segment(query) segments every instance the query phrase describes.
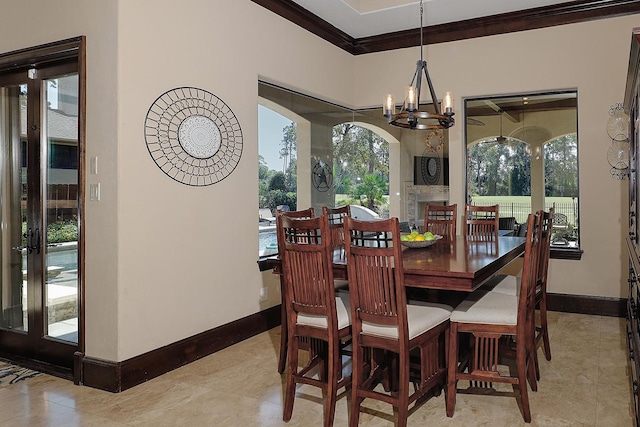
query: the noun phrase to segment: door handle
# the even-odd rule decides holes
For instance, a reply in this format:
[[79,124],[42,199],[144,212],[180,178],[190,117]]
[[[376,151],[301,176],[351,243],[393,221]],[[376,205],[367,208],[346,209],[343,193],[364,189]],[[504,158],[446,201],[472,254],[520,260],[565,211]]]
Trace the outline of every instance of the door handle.
[[35,232],[32,236],[32,240],[31,244],[30,251],[35,251],[36,255],[40,253],[41,244],[40,243],[40,229],[36,227]]
[[38,228],[35,229],[35,233],[30,227],[23,235],[26,240],[27,245],[23,246],[17,246],[11,248],[17,251],[23,252],[21,251],[26,250],[29,255],[35,251],[38,255],[41,249],[40,238],[40,229]]

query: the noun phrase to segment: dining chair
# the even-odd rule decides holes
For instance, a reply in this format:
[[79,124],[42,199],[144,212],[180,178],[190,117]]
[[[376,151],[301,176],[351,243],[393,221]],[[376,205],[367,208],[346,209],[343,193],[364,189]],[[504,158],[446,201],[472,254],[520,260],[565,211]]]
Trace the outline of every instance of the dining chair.
[[496,240],[498,236],[499,224],[499,205],[485,206],[465,205],[466,236],[475,240]]
[[350,205],[342,205],[344,206],[332,207],[322,206],[322,214],[327,216],[328,221],[331,234],[332,244],[335,248],[344,244],[344,229],[343,225],[345,216],[351,216]]
[[[545,357],[549,362],[551,359],[551,354],[548,327],[547,308],[547,286],[548,270],[550,255],[550,248],[553,223],[554,210],[552,207],[549,212],[542,212],[541,237],[539,259],[536,287],[536,306],[539,310],[540,324],[535,327],[536,332],[535,341],[536,350],[542,344],[544,349]],[[537,369],[537,375],[539,379],[539,369]]]
[[[286,290],[282,273],[280,276],[280,283],[282,303],[281,308],[281,331],[280,348],[278,364],[278,372],[281,374],[285,372],[286,364],[287,346],[288,338],[286,333],[287,325],[287,320],[286,307],[284,303],[284,297]],[[313,218],[315,214],[313,206],[306,209],[292,211],[291,212],[288,205],[279,205],[276,209],[276,220],[279,215],[284,215],[290,218]],[[277,233],[277,238],[279,244],[279,234]]]
[[[338,388],[346,387],[350,383],[351,377],[343,375],[341,345],[351,334],[351,326],[348,293],[336,294],[333,283],[333,270],[332,263],[333,253],[327,216],[308,218],[292,218],[287,215],[278,215],[277,226],[279,249],[286,291],[284,297],[287,315],[288,359],[283,420],[287,421],[291,420],[297,384],[306,384],[320,387],[326,397],[324,412],[324,426],[333,425]],[[308,362],[303,366],[299,366],[299,351],[302,343],[306,348],[307,342],[311,342]]]
[[[407,304],[398,218],[394,218],[372,222],[362,221],[347,217],[345,221],[345,238],[352,325],[352,392],[350,418],[350,426],[354,427],[358,425],[361,408],[364,399],[378,400],[392,405],[397,412],[397,426],[406,426],[409,406],[430,391],[438,393],[446,380],[446,343],[451,307],[443,304],[423,303],[419,305]],[[410,374],[411,362],[410,353],[414,350],[418,351],[417,366],[421,369],[416,377]]]
[[426,204],[424,214],[424,232],[429,231],[435,234],[441,235],[450,240],[455,238],[457,231],[456,223],[457,219],[457,204],[447,205],[448,206]]
[[[481,391],[487,395],[487,389],[493,389],[494,393],[504,395],[504,391],[498,391],[493,387],[493,383],[506,383],[517,387],[521,405],[523,418],[526,423],[531,422],[531,412],[528,398],[527,381],[535,388],[534,343],[535,287],[540,239],[541,217],[539,213],[529,214],[520,292],[517,296],[482,290],[474,292],[456,307],[451,314],[451,321],[448,354],[448,375],[446,399],[447,417],[453,417],[455,409],[458,382],[462,380],[471,382],[468,391]],[[515,360],[516,368],[514,372],[500,365],[504,347],[499,344],[502,337],[511,337],[515,342]],[[468,354],[464,354],[459,358],[458,342],[461,336],[471,336]]]
[[[343,226],[345,217],[351,216],[350,205],[342,205],[344,206],[332,207],[323,206],[322,211],[323,215],[327,216],[331,237],[331,243],[334,250],[339,250],[342,255],[344,255],[344,228]],[[334,284],[336,289],[348,289],[348,281],[343,278],[334,278]]]
[[311,218],[315,216],[314,208],[312,207],[305,209],[293,211],[288,210],[288,205],[286,210],[276,209],[276,216],[281,215],[285,215],[290,218]]
[[[553,224],[554,209],[552,208],[548,211],[538,211],[541,217],[540,234],[540,240],[538,256],[538,265],[536,273],[535,292],[536,307],[539,312],[539,323],[536,319],[535,332],[535,347],[536,351],[535,356],[536,378],[540,380],[540,374],[537,355],[537,350],[542,344],[546,360],[551,361],[551,354],[548,327],[547,308],[547,285],[548,269],[550,254],[550,247]],[[519,278],[515,276],[509,275],[499,282],[491,291],[503,293],[510,295],[517,295],[519,285]]]

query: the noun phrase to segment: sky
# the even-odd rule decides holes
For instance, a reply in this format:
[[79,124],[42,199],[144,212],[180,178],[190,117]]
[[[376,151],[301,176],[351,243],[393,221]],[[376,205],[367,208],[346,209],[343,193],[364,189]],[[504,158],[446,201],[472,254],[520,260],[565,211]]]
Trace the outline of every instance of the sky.
[[279,156],[280,144],[283,138],[283,128],[291,124],[291,121],[277,113],[261,105],[258,105],[259,144],[259,153],[264,159],[269,168],[278,171],[282,171],[283,160]]

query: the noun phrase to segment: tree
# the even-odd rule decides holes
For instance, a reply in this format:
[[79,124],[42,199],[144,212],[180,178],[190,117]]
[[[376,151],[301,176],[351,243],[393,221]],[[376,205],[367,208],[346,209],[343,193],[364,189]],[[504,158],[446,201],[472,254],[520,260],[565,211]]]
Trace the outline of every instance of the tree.
[[[389,150],[388,143],[381,137],[371,130],[349,123],[343,123],[333,127],[333,132],[334,180],[336,191],[346,193],[358,198],[362,195],[366,197],[368,207],[373,209],[385,202],[384,195],[388,195],[389,167]],[[353,183],[358,183],[354,187]]]
[[280,172],[276,172],[271,178],[269,184],[269,188],[268,186],[269,191],[279,190],[285,192],[287,191],[287,189],[285,181],[285,177],[284,173]]
[[291,124],[283,128],[283,138],[281,142],[281,148],[279,152],[280,158],[283,158],[283,172],[285,175],[285,180],[288,188],[293,188],[298,187],[296,183],[297,179],[296,169],[297,161],[296,152],[297,154],[297,128],[296,123],[291,122]]
[[384,202],[384,195],[388,194],[388,181],[385,181],[380,175],[374,174],[366,174],[363,178],[355,187],[351,196],[360,200],[363,195],[366,199],[368,209],[376,210],[376,206]]

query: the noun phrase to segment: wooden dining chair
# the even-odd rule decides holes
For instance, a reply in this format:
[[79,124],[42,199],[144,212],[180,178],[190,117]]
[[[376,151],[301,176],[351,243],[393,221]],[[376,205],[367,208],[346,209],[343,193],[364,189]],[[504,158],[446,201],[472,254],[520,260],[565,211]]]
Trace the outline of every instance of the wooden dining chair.
[[[286,307],[284,303],[284,297],[286,290],[282,273],[280,276],[280,283],[282,303],[281,308],[281,334],[278,367],[278,372],[281,374],[285,372],[286,365],[287,347],[288,339],[286,331],[287,327],[287,320]],[[276,220],[279,215],[284,215],[290,218],[313,218],[315,214],[313,206],[305,209],[294,211],[290,211],[288,205],[280,205],[276,210]],[[277,233],[278,242],[279,244],[279,236]]]
[[[409,406],[427,393],[442,387],[446,377],[446,337],[448,330],[451,307],[441,304],[407,305],[398,218],[370,222],[346,217],[345,222],[345,239],[351,308],[353,357],[350,426],[354,427],[358,425],[361,408],[364,399],[375,399],[392,405],[398,414],[397,425],[401,427],[406,426]],[[410,374],[411,363],[410,354],[414,350],[418,351],[417,366],[421,369],[416,377]],[[394,386],[384,387],[388,378]],[[382,383],[383,387],[375,388]]]
[[[482,389],[485,395],[487,387],[498,393],[493,387],[493,383],[505,383],[517,386],[521,404],[523,418],[526,423],[532,422],[528,396],[527,380],[535,388],[534,344],[535,288],[540,240],[541,216],[536,213],[529,215],[520,291],[518,295],[510,295],[489,291],[477,291],[471,294],[453,310],[451,317],[448,357],[448,376],[446,400],[447,416],[452,418],[455,410],[457,389],[459,380],[469,381],[471,385],[468,391]],[[515,359],[516,368],[513,375],[510,369],[498,369],[504,347],[499,344],[502,337],[511,337],[515,342]],[[468,354],[464,354],[459,358],[458,342],[461,336],[471,336],[471,341]]]
[[[539,310],[540,324],[536,324],[535,331],[536,329],[535,342],[536,350],[541,345],[543,345],[545,357],[549,362],[551,359],[551,354],[548,327],[547,310],[547,286],[548,270],[550,255],[550,248],[553,225],[553,219],[554,213],[552,207],[549,212],[542,212],[541,236],[538,268],[536,286],[536,306]],[[539,380],[539,369],[537,369],[537,375]]]
[[[334,250],[340,251],[341,255],[344,256],[344,218],[351,216],[351,212],[349,204],[344,206],[332,207],[323,206],[322,210],[323,215],[327,216],[331,237],[331,243]],[[348,289],[348,281],[344,278],[334,278],[334,283],[336,290]]]
[[429,231],[435,234],[441,235],[450,240],[454,240],[457,232],[456,222],[457,220],[457,204],[447,205],[448,206],[426,204],[424,214],[424,232]]
[[[537,348],[543,346],[545,357],[549,362],[551,359],[551,354],[548,327],[547,308],[547,285],[548,269],[550,254],[550,247],[553,224],[553,207],[547,212],[540,210],[538,212],[541,217],[540,234],[540,240],[538,256],[538,267],[536,272],[535,293],[536,308],[538,309],[540,315],[536,318],[535,331],[535,345],[536,351],[535,356],[536,378],[540,380],[540,372],[538,364],[537,352]],[[491,291],[503,293],[510,295],[517,295],[518,289],[520,285],[520,281],[518,277],[509,275],[504,277]]]
[[466,205],[465,210],[466,233],[467,237],[477,240],[496,240],[498,236],[499,224],[499,205],[486,206]]
[[294,211],[286,210],[276,210],[276,216],[281,215],[285,215],[290,218],[312,218],[315,216],[314,207],[308,207],[310,208],[299,210]]
[[[333,426],[337,391],[350,383],[350,376],[343,376],[341,345],[351,334],[351,324],[348,297],[346,293],[336,295],[333,284],[332,249],[329,228],[326,216],[302,219],[280,214],[277,219],[279,250],[285,286],[284,302],[287,314],[288,362],[283,420],[287,421],[291,420],[297,384],[307,384],[320,387],[326,397],[324,412],[324,426]],[[311,339],[309,359],[305,366],[300,367],[298,354],[302,343],[306,346]]]

